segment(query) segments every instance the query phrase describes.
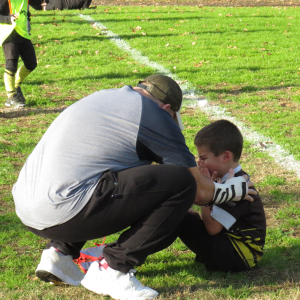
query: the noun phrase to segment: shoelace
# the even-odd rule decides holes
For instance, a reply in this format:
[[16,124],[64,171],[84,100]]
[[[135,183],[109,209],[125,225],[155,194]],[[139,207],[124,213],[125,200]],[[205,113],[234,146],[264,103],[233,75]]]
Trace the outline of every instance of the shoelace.
[[[80,257],[77,259],[73,260],[79,267],[84,273],[87,273],[89,266],[90,268],[91,263],[98,260],[98,261],[102,259],[103,255],[99,256],[99,257],[91,255],[86,254],[82,252],[80,252]],[[94,243],[97,247],[100,247],[106,244],[104,244],[105,241],[105,237],[102,244]],[[96,248],[95,246],[94,248]]]

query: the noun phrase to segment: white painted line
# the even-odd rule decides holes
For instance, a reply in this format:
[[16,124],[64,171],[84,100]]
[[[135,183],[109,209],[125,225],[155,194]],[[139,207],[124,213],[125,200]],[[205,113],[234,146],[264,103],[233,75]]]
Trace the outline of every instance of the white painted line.
[[[95,23],[92,25],[102,30],[105,30],[105,36],[113,42],[120,48],[131,55],[136,60],[152,68],[160,74],[162,74],[171,77],[175,80],[179,82],[180,82],[176,75],[171,73],[170,71],[166,69],[161,65],[155,62],[151,61],[145,56],[141,54],[141,52],[135,49],[132,49],[130,45],[116,34],[113,32],[107,29],[105,25],[99,22],[94,20],[94,19],[87,15],[79,14],[79,17],[91,23]],[[186,82],[180,84],[181,87],[184,93],[188,89],[189,89],[188,93],[189,95],[194,92],[188,87],[190,85]]]
[[241,122],[237,120],[232,116],[223,108],[216,106],[211,106],[207,100],[201,95],[197,94],[196,89],[189,84],[189,82],[182,80],[158,63],[151,61],[139,51],[131,48],[129,44],[112,31],[108,30],[106,26],[87,15],[79,14],[79,17],[91,23],[96,27],[102,30],[105,30],[107,38],[116,44],[119,48],[128,53],[137,61],[154,69],[158,73],[171,77],[179,83],[183,92],[185,101],[187,105],[200,107],[199,108],[204,112],[212,119],[226,119],[237,125],[245,139],[252,143],[254,147],[260,148],[260,150],[264,151],[270,156],[280,165],[289,171],[295,173],[300,179],[300,164],[288,151],[284,150],[281,146],[274,143],[270,140],[270,138],[251,130]]
[[296,176],[300,178],[300,166],[299,161],[295,160],[293,156],[287,151],[280,146],[272,142],[272,140],[268,137],[251,130],[248,126],[237,120],[229,113],[223,108],[216,106],[209,105],[209,104],[202,101],[199,105],[202,111],[203,111],[209,115],[211,119],[227,119],[233,123],[239,128],[242,133],[244,138],[250,142],[253,146],[267,153],[269,156],[273,157],[276,162],[277,163],[289,171],[294,172]]

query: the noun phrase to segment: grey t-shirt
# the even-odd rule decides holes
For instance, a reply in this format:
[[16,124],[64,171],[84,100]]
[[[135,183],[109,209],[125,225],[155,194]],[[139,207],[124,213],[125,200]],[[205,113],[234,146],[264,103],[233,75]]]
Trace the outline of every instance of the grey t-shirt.
[[86,97],[70,106],[55,119],[26,161],[13,188],[13,194],[17,214],[24,224],[40,230],[66,222],[80,212],[89,200],[103,172],[110,170],[114,172],[149,164],[155,161],[159,163],[179,165],[185,167],[192,167],[196,166],[195,160],[185,143],[184,138],[179,128],[168,113],[151,100],[134,91],[129,85],[119,89],[102,90]]

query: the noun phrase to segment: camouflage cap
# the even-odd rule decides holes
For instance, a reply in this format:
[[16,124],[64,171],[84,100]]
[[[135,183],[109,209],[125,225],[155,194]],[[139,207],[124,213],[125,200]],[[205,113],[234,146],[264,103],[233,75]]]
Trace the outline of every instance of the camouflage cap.
[[176,112],[180,110],[182,101],[182,93],[181,89],[177,83],[171,78],[170,77],[158,74],[156,74],[148,77],[144,79],[144,82],[148,82],[152,85],[147,90],[155,97],[161,101],[166,104],[170,104],[171,105],[171,109],[175,111]]
[[[138,86],[145,88],[149,93],[159,100],[165,104],[170,104],[171,108],[176,114],[176,118],[175,120],[181,130],[183,130],[183,126],[179,112],[181,108],[182,100],[182,91],[178,84],[170,77],[158,74],[155,74],[150,76],[139,82]],[[145,82],[150,83],[150,86],[143,86],[142,83]]]

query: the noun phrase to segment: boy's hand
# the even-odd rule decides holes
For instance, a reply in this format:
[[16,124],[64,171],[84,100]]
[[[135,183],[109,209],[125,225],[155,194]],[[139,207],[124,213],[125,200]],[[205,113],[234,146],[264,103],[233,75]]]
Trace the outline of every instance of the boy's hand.
[[[254,190],[248,188],[254,186],[254,183],[250,181],[250,176],[246,175],[241,176],[244,177],[247,183],[248,189],[248,193],[244,198],[246,200],[247,200],[251,202],[255,201],[254,200],[249,194],[256,195],[257,195],[257,192]],[[230,168],[227,180],[226,179],[225,183],[230,179],[234,177],[234,170]],[[235,198],[231,201],[238,201],[241,199],[235,199]]]
[[217,179],[217,171],[214,171],[211,177],[210,174],[210,173],[207,167],[203,161],[201,160],[199,160],[198,163],[198,168],[201,174],[206,177],[211,178],[211,180],[216,181]]
[[18,18],[18,16],[14,14],[12,15],[11,16],[11,22],[13,25]]

